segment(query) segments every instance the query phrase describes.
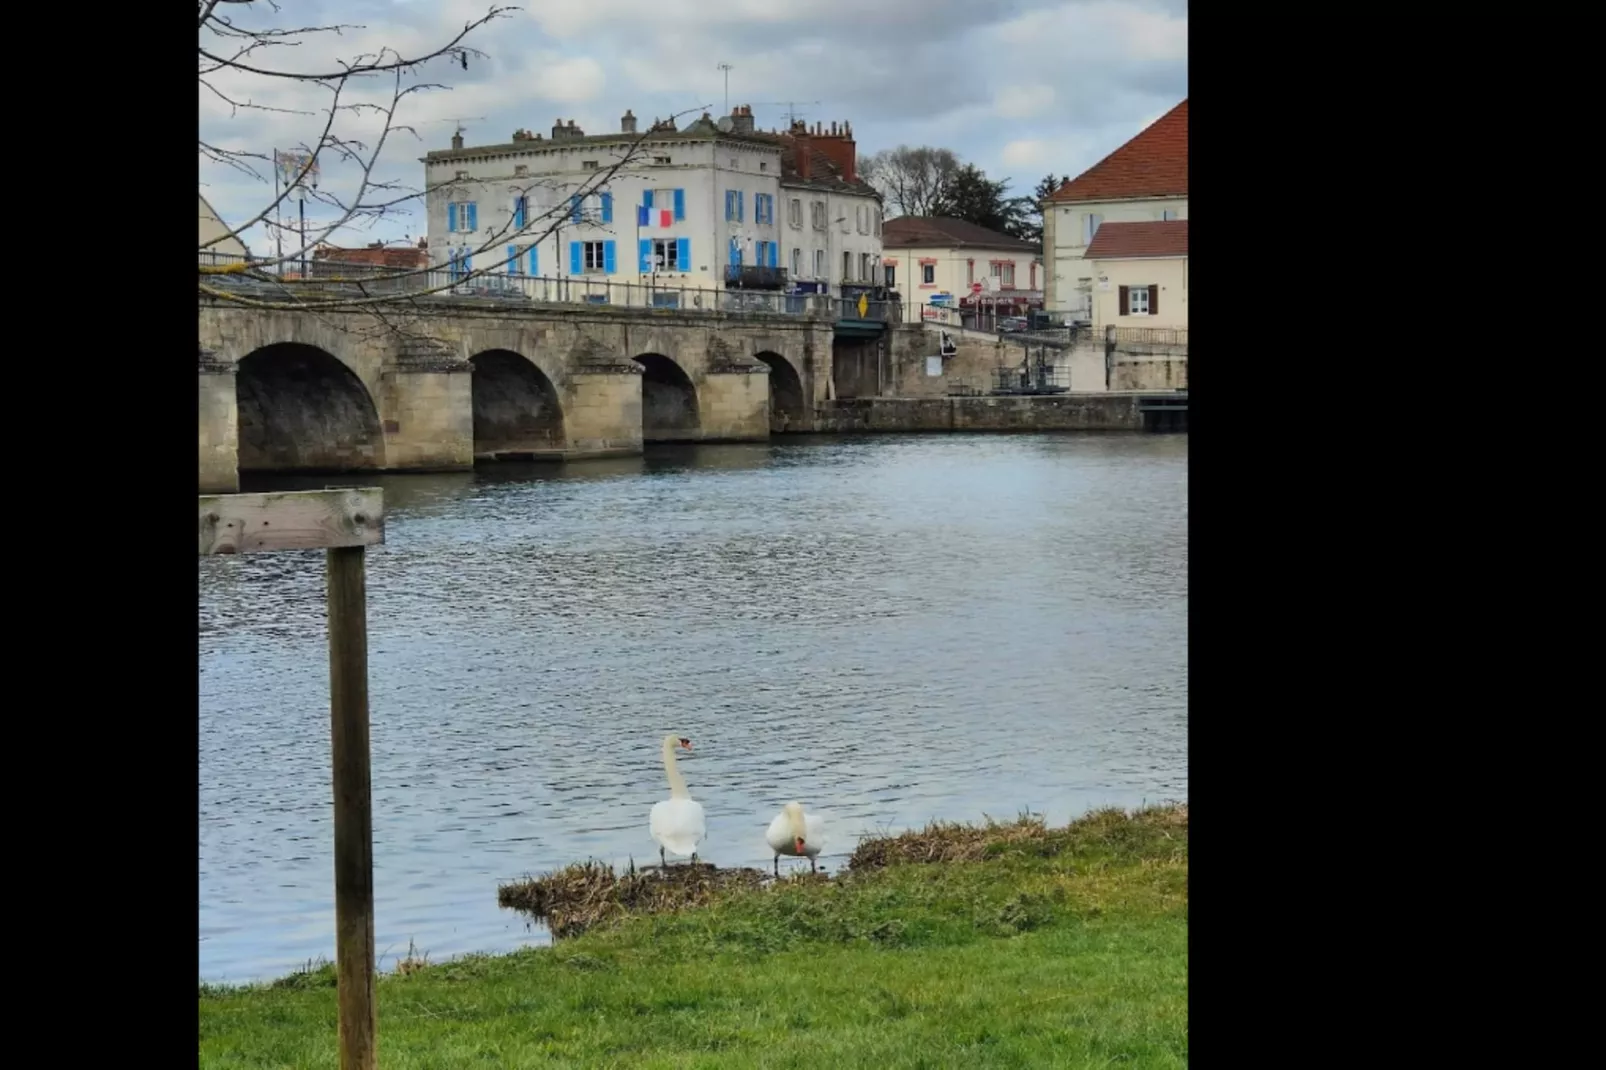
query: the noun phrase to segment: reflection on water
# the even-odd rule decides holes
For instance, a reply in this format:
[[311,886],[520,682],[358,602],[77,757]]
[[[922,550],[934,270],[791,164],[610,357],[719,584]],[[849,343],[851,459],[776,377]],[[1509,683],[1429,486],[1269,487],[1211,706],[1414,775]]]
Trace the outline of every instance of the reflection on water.
[[[436,958],[545,940],[495,903],[496,883],[584,858],[657,860],[646,813],[667,792],[658,743],[671,730],[695,741],[681,771],[708,814],[708,861],[769,866],[762,830],[783,803],[797,797],[832,823],[824,862],[836,868],[861,831],[1035,810],[1058,822],[1093,806],[1186,798],[1187,436],[1027,435],[788,440],[781,444],[661,448],[644,457],[561,465],[500,466],[468,474],[367,477],[386,491],[387,543],[368,555],[377,942],[385,966],[412,941]],[[200,976],[228,982],[275,976],[333,950],[326,645],[320,552],[200,561]],[[342,481],[320,477],[247,486],[318,487]]]

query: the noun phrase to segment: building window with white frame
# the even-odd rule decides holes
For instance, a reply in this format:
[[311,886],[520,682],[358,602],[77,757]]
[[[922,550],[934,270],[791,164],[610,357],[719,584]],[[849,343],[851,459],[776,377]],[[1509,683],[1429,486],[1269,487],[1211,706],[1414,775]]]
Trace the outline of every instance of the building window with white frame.
[[866,281],[873,281],[874,277],[872,263],[873,258],[871,254],[866,253],[861,255],[860,260],[860,272],[859,279]]
[[936,265],[932,263],[923,263],[920,265],[921,273],[921,284],[929,286],[935,285],[935,269]]
[[587,241],[581,243],[582,249],[582,270],[588,274],[605,272],[605,241]]
[[814,277],[818,279],[826,279],[826,251],[822,249],[816,249],[814,259]]
[[[802,272],[802,249],[794,247],[791,252],[790,262],[792,275],[795,277],[801,276]],[[795,206],[798,202],[794,201]]]
[[796,198],[792,198],[789,202],[788,220],[791,227],[795,229],[802,229],[802,204],[801,199]]
[[1083,220],[1083,244],[1086,245],[1091,243],[1102,221],[1102,215],[1098,213],[1088,213]]
[[1150,293],[1149,286],[1128,286],[1128,315],[1139,316],[1146,316],[1150,314]]
[[842,281],[851,281],[852,277],[852,256],[851,251],[844,251],[842,254]]
[[811,203],[811,223],[814,230],[823,231],[827,229],[827,208],[825,202],[815,201]]
[[1012,260],[1001,264],[1001,269],[999,273],[1000,283],[1001,288],[1012,289],[1015,287],[1015,264]]
[[685,270],[684,266],[679,263],[678,252],[679,247],[677,239],[671,238],[653,240],[652,249],[652,263],[654,271],[665,272],[676,272]]

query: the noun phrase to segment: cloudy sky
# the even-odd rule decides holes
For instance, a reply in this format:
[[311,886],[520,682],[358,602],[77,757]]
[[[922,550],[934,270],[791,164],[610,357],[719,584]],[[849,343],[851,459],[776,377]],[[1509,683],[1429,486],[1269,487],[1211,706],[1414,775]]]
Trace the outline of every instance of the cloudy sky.
[[[451,87],[410,95],[397,120],[415,126],[420,138],[393,132],[375,172],[387,180],[421,185],[423,152],[449,146],[454,117],[463,117],[467,144],[504,143],[519,126],[547,134],[556,119],[573,119],[589,133],[613,132],[627,107],[644,120],[707,106],[716,116],[722,109],[727,62],[731,104],[752,103],[760,128],[784,126],[787,100],[809,121],[851,121],[861,155],[902,144],[947,147],[1024,194],[1046,173],[1077,175],[1187,95],[1187,10],[1185,0],[824,0],[787,6],[772,0],[523,0],[507,16],[476,31],[466,42],[488,54],[467,67],[438,60],[420,78]],[[492,5],[483,0],[280,0],[277,14],[264,2],[232,15],[242,25],[282,28],[340,23],[361,26],[257,56],[262,65],[307,72],[385,45],[415,56],[437,47]],[[283,111],[231,110],[215,91],[200,88],[200,139],[227,149],[262,152],[317,140],[328,95],[310,86],[241,73],[211,79],[220,93]],[[251,218],[272,200],[271,187],[202,158],[201,192],[232,225]],[[423,215],[414,204],[334,240],[346,246],[420,236]],[[335,131],[367,141],[381,128],[372,118],[342,113]],[[356,186],[352,168],[329,165],[323,183],[344,196]],[[390,87],[369,82],[354,99],[387,100]],[[268,252],[265,235],[254,233],[252,249]],[[331,212],[308,204],[309,223]]]

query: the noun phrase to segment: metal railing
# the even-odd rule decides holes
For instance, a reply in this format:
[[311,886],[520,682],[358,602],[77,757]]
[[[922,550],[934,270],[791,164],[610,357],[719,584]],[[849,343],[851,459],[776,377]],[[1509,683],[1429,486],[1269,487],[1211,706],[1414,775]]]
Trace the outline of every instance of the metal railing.
[[[475,274],[438,268],[421,274],[368,264],[353,264],[325,259],[308,263],[307,279],[300,278],[299,264],[265,265],[242,272],[203,273],[202,280],[211,287],[268,298],[292,299],[297,295],[355,297],[393,293],[419,295],[419,299],[480,299],[524,303],[566,303],[669,310],[710,311],[813,317],[859,318],[857,311],[836,295],[687,286],[645,275],[634,281],[617,281],[617,276],[587,274],[555,277],[500,273]],[[249,267],[241,258],[201,251],[201,267]],[[896,302],[871,302],[870,319],[895,317]]]
[[1186,348],[1188,344],[1188,329],[1142,328],[1113,326],[1108,328],[1111,338],[1117,345],[1128,344],[1165,346]]
[[784,290],[788,284],[786,269],[775,267],[752,265],[733,265],[726,265],[724,276],[727,286],[748,289],[773,290]]

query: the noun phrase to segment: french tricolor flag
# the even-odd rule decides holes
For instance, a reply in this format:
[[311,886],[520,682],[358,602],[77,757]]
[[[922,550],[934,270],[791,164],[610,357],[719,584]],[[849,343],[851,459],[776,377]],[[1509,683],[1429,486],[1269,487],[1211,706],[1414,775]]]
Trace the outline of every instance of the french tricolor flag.
[[645,228],[657,227],[664,229],[672,229],[674,213],[672,209],[654,208],[652,191],[647,191],[644,198],[646,203],[638,207],[637,226]]

